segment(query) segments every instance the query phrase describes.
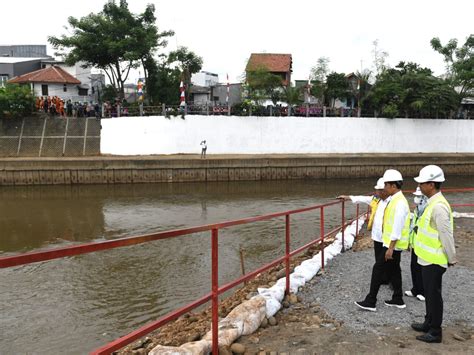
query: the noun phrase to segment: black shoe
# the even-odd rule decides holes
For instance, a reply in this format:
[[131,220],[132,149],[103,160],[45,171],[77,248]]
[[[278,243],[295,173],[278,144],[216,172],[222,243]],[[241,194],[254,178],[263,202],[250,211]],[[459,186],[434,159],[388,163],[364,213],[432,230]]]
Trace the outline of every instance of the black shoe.
[[425,333],[429,331],[429,326],[428,326],[423,323],[412,323],[411,326],[414,330],[419,332],[423,332]]
[[387,300],[383,303],[385,303],[385,305],[399,308],[400,309],[406,308],[406,304],[403,301],[403,300],[398,301],[394,300]]
[[441,343],[442,341],[442,335],[433,335],[429,333],[425,333],[427,334],[421,335],[416,337],[416,339],[427,343]]
[[375,304],[370,303],[365,300],[364,301],[354,302],[359,308],[369,311],[375,312],[376,310]]

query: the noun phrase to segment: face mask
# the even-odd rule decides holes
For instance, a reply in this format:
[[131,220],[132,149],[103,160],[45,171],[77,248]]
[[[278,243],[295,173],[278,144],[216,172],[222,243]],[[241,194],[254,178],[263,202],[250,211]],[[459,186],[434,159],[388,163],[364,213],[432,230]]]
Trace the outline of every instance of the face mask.
[[419,204],[423,201],[422,200],[421,196],[415,196],[414,199],[414,203],[417,205],[421,205]]

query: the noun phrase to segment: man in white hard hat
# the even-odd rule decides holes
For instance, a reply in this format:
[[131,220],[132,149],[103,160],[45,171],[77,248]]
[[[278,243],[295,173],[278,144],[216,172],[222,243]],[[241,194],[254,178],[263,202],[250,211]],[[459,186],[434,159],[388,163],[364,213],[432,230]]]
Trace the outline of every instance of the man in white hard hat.
[[415,180],[419,185],[421,192],[428,197],[428,203],[418,222],[418,230],[414,245],[414,250],[421,268],[426,301],[426,315],[423,323],[412,323],[412,329],[426,333],[415,338],[428,343],[439,343],[443,340],[441,327],[443,315],[442,282],[442,277],[447,268],[457,263],[453,235],[453,219],[451,207],[440,191],[441,184],[445,181],[444,173],[441,168],[435,165],[428,165],[421,169],[419,175]]
[[387,306],[397,307],[401,309],[406,307],[403,298],[400,263],[401,251],[407,249],[408,245],[410,221],[409,212],[409,205],[401,190],[403,183],[403,178],[400,172],[393,169],[386,170],[383,177],[384,183],[384,191],[391,198],[384,212],[382,237],[383,247],[383,252],[373,267],[369,293],[363,301],[355,302],[358,307],[370,311],[376,311],[377,295],[380,287],[384,282],[385,275],[388,277],[393,289],[392,299],[384,302]]
[[418,186],[416,190],[413,194],[415,196],[414,199],[415,207],[411,217],[410,231],[409,240],[409,244],[411,248],[411,258],[410,267],[413,287],[409,290],[405,291],[405,295],[411,297],[415,297],[421,301],[425,301],[423,284],[421,270],[421,266],[418,264],[417,257],[414,251],[414,243],[418,227],[417,223],[423,212],[427,204],[427,198],[421,191]]
[[382,233],[382,229],[384,212],[389,200],[388,196],[384,191],[384,185],[383,178],[379,178],[374,188],[374,194],[371,196],[366,196],[342,195],[338,196],[339,199],[350,200],[355,204],[362,203],[366,204],[370,206],[370,213],[367,226],[367,230],[371,232],[371,237],[374,242],[374,249],[375,261],[377,261],[377,255],[383,254]]

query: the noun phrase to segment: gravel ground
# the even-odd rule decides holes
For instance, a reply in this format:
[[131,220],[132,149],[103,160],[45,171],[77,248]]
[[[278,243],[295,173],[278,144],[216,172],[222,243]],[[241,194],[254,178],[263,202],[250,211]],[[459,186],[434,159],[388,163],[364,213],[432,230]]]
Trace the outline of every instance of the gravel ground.
[[[386,284],[381,287],[378,295],[377,312],[370,312],[359,309],[353,302],[363,300],[368,292],[370,283],[371,272],[374,261],[373,249],[369,249],[358,252],[347,251],[331,261],[322,276],[316,278],[300,292],[304,304],[319,303],[324,310],[331,316],[340,321],[347,327],[354,330],[366,330],[371,329],[377,334],[377,327],[392,326],[409,327],[413,321],[423,321],[425,312],[425,303],[414,298],[405,296],[404,299],[407,306],[404,310],[384,305],[384,300],[391,299],[392,292]],[[462,266],[456,266],[448,269],[443,278],[444,319],[443,325],[464,323],[473,327],[474,311],[474,304],[471,299],[474,292],[474,271]],[[411,289],[410,262],[410,252],[403,252],[401,262],[403,291]]]

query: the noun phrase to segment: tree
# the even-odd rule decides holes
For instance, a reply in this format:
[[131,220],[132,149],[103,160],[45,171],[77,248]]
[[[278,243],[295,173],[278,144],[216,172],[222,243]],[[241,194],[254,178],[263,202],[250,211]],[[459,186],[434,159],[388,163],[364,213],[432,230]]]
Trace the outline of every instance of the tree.
[[284,90],[284,98],[288,105],[288,114],[290,117],[293,106],[303,102],[303,95],[301,89],[288,85]]
[[0,86],[0,118],[24,117],[33,113],[34,109],[35,99],[29,85],[8,84],[2,88]]
[[156,67],[150,67],[148,82],[146,84],[149,96],[155,102],[160,103],[164,103],[168,105],[179,105],[179,86],[181,78],[181,73],[179,68],[170,68],[166,59],[160,62],[156,62]]
[[329,65],[330,59],[327,57],[320,57],[317,59],[317,63],[311,70],[311,78],[315,81],[312,85],[310,91],[311,95],[317,98],[320,103],[324,106],[325,99],[325,95],[327,87],[326,86],[326,79],[329,72]]
[[[193,52],[186,47],[180,47],[175,51],[170,52],[168,56],[167,63],[169,65],[175,64],[182,74],[182,79],[186,88],[189,88],[191,84],[191,75],[198,72],[202,69],[203,59]],[[186,90],[186,95],[188,95],[188,89]],[[185,101],[188,101],[188,96],[187,96]]]
[[320,82],[325,82],[327,76],[329,72],[329,65],[330,59],[327,57],[321,57],[317,59],[317,63],[311,70],[311,75],[312,79],[313,79]]
[[280,76],[270,73],[266,68],[262,67],[252,71],[248,71],[246,75],[246,81],[245,86],[247,93],[248,99],[253,100],[260,105],[262,101],[270,98],[275,106],[281,97],[282,84],[282,80]]
[[344,73],[339,73],[333,72],[327,76],[326,87],[326,97],[331,100],[331,106],[334,107],[335,101],[337,98],[342,99],[346,97],[348,93],[349,89],[349,85]]
[[[154,5],[148,5],[143,13],[136,15],[130,12],[126,0],[120,0],[118,5],[113,1],[109,1],[103,6],[103,10],[97,14],[92,13],[80,19],[69,17],[68,22],[73,30],[70,36],[62,35],[61,37],[49,36],[48,40],[64,59],[67,64],[72,65],[79,62],[84,62],[83,67],[93,66],[104,70],[110,82],[123,98],[124,94],[124,84],[127,79],[131,69],[143,65],[158,47],[166,45],[164,38],[173,35],[172,31],[159,33],[155,24]],[[145,75],[147,75],[148,68],[144,65]]]
[[444,47],[441,43],[440,39],[436,37],[431,40],[431,45],[434,50],[442,55],[446,64],[447,74],[447,78],[450,82],[453,88],[457,89],[459,93],[459,103],[464,98],[474,95],[474,36],[472,33],[462,46],[458,48],[458,43],[456,39],[451,39]]
[[449,116],[450,112],[456,108],[457,96],[456,92],[450,87],[448,82],[442,79],[434,77],[430,69],[421,67],[415,63],[410,63],[401,62],[394,68],[386,69],[383,73],[378,76],[378,80],[367,95],[365,104],[381,112],[383,116],[392,118],[403,114],[407,117],[437,117],[441,115],[445,117]]
[[380,75],[384,70],[388,68],[386,64],[386,59],[389,55],[388,52],[379,49],[378,44],[378,39],[376,39],[373,43],[374,49],[373,47],[372,53],[374,57],[374,67],[376,75]]

